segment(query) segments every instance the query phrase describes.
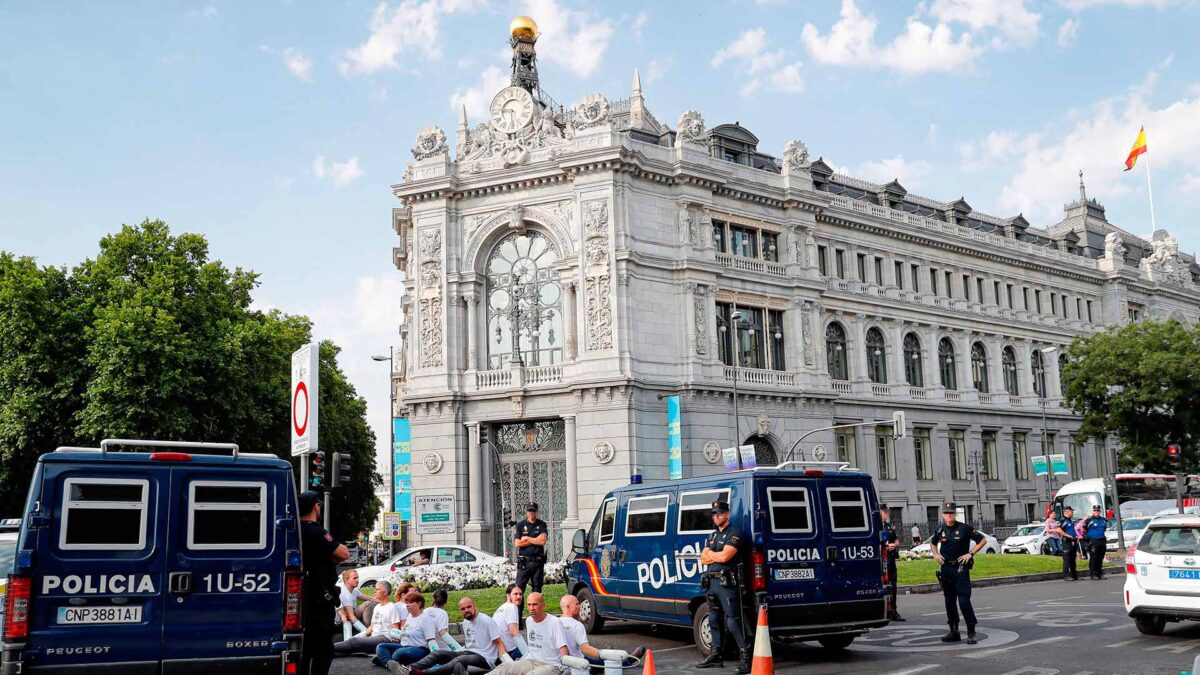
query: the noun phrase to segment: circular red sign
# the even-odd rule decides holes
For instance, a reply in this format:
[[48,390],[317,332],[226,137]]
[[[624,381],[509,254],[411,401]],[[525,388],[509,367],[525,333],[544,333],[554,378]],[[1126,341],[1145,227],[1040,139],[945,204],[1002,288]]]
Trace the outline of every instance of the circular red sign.
[[[309,414],[309,399],[306,384],[303,382],[298,383],[294,392],[292,404],[292,411],[293,427],[297,436],[303,436],[307,429]],[[303,395],[304,401],[304,416],[302,421],[299,421],[296,416],[298,404],[301,395]]]

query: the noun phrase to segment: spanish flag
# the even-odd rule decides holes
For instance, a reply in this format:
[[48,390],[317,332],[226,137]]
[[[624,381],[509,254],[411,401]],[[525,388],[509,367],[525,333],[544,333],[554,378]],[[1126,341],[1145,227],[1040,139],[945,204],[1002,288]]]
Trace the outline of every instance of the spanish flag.
[[1140,130],[1135,142],[1125,162],[1126,171],[1131,170],[1135,165],[1139,156],[1147,152],[1147,145],[1146,134],[1143,126]]

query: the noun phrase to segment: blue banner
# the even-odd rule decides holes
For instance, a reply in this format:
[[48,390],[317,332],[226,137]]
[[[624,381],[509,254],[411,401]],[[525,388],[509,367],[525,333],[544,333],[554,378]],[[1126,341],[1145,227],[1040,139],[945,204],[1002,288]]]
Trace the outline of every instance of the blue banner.
[[393,418],[393,475],[395,498],[393,510],[400,513],[402,521],[410,521],[412,514],[411,446],[411,432],[410,423],[407,418]]
[[667,425],[669,460],[669,479],[679,479],[683,478],[682,459],[681,420],[681,401],[678,395],[667,396]]

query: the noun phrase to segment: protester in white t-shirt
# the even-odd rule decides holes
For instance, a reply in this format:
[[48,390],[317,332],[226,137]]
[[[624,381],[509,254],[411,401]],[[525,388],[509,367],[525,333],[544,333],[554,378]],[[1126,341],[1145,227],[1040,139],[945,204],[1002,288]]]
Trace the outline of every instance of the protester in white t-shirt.
[[381,581],[376,584],[375,591],[375,598],[378,603],[373,610],[370,623],[362,634],[334,644],[334,654],[341,655],[358,652],[373,652],[378,645],[395,641],[389,632],[401,626],[395,604],[390,601],[391,586],[387,581]]
[[504,664],[492,671],[492,675],[558,675],[561,671],[561,657],[569,654],[561,622],[557,617],[546,613],[542,593],[534,592],[528,596],[527,603],[529,615],[526,621],[526,632],[530,653],[518,661]]
[[357,617],[354,611],[358,600],[368,600],[372,597],[364,593],[358,588],[359,578],[357,571],[353,570],[347,570],[342,573],[343,586],[339,594],[339,605],[337,611],[337,621],[343,625],[343,640],[348,640],[352,635],[353,630],[358,630],[360,635],[365,634],[366,628]]
[[509,584],[506,590],[506,602],[500,605],[493,614],[492,618],[501,630],[505,648],[511,658],[518,659],[523,655],[518,647],[516,640],[520,635],[520,614],[519,610],[522,600],[523,590],[515,584]]
[[386,666],[392,672],[398,672],[398,667],[414,663],[430,654],[429,644],[437,638],[434,617],[424,612],[425,601],[423,595],[414,590],[409,592],[405,599],[410,615],[399,632],[399,643],[381,644],[377,647],[373,663]]
[[436,627],[438,636],[441,637],[448,633],[449,625],[449,616],[444,608],[449,597],[445,589],[436,589],[432,595],[433,599],[433,606],[425,610],[425,613],[430,615]]
[[[569,654],[579,658],[585,658],[594,665],[603,665],[598,649],[590,645],[585,626],[578,619],[580,608],[578,599],[573,595],[563,595],[559,602],[562,613],[560,618]],[[636,659],[640,659],[644,655],[646,650],[645,646],[640,646],[625,659],[621,666],[626,667],[636,665]]]
[[459,600],[458,605],[464,619],[462,623],[465,651],[452,651],[448,649],[441,649],[408,666],[398,666],[391,671],[399,675],[421,675],[430,670],[436,668],[438,673],[451,672],[455,675],[465,675],[471,667],[489,670],[495,666],[497,658],[504,648],[501,631],[491,617],[479,612],[473,600],[469,596]]

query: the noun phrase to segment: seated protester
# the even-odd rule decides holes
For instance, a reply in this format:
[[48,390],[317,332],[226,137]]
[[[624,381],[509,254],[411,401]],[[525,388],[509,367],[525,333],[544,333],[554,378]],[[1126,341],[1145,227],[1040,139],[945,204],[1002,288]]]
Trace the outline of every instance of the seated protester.
[[444,608],[448,600],[448,593],[443,589],[436,589],[432,595],[433,599],[433,607],[426,609],[425,612],[431,616],[434,622],[439,639],[448,633],[449,625],[449,616]]
[[391,630],[399,628],[401,624],[394,604],[389,599],[391,588],[389,583],[385,581],[379,581],[375,588],[375,597],[378,602],[373,611],[370,622],[363,634],[334,644],[334,655],[344,655],[357,652],[372,653],[379,644],[392,642]]
[[500,605],[492,615],[493,620],[500,628],[506,651],[513,660],[519,659],[523,655],[516,640],[520,637],[520,614],[519,610],[523,594],[523,590],[513,582],[506,587],[506,602]]
[[429,672],[448,673],[455,675],[466,675],[469,668],[490,670],[496,665],[497,659],[504,650],[504,644],[500,629],[490,616],[479,612],[471,597],[464,597],[457,603],[464,619],[462,623],[465,651],[452,651],[448,649],[440,649],[407,667],[399,666],[393,672],[403,675],[422,675]]
[[434,617],[424,612],[425,599],[419,591],[411,590],[405,598],[410,615],[398,633],[400,643],[387,643],[378,645],[372,662],[386,667],[393,673],[401,672],[398,667],[416,662],[430,654],[429,643],[437,639],[437,632],[434,625]]
[[561,622],[558,618],[546,612],[543,595],[537,592],[529,593],[527,604],[529,615],[526,621],[526,630],[529,653],[520,660],[504,664],[492,671],[490,675],[558,675],[562,672],[561,657],[569,654]]
[[359,635],[363,635],[367,628],[359,619],[355,612],[355,608],[358,600],[370,600],[371,596],[364,593],[358,588],[359,577],[356,570],[347,570],[342,573],[343,587],[339,594],[339,606],[337,610],[337,620],[342,624],[343,632],[343,640],[349,640],[352,635],[352,630],[357,630]]
[[[578,599],[573,595],[563,595],[560,601],[560,606],[562,613],[561,620],[569,655],[580,658],[586,658],[592,665],[604,665],[600,655],[600,650],[590,645],[585,626],[578,619],[580,608]],[[625,668],[633,666],[643,657],[647,649],[641,645],[620,664]]]
[[409,611],[405,599],[409,592],[416,589],[410,582],[401,582],[396,588],[394,595],[394,600],[400,622],[402,627],[405,620],[409,619]]

